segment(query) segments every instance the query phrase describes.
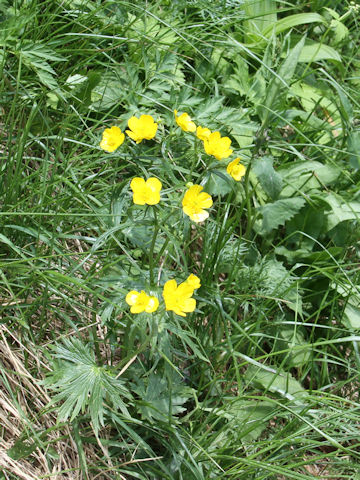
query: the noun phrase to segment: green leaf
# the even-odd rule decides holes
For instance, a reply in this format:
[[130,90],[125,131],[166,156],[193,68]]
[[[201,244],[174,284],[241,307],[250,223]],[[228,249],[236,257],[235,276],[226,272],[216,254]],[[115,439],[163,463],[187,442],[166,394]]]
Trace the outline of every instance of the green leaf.
[[264,108],[260,106],[259,110],[263,120],[263,124],[269,122],[269,118],[274,111],[279,110],[285,110],[285,101],[287,97],[287,92],[289,89],[289,84],[295,72],[296,67],[298,63],[300,55],[305,43],[305,37],[303,37],[291,50],[287,55],[285,59],[280,66],[278,70],[277,75],[272,78],[270,85],[267,89],[267,91]]
[[212,170],[207,173],[206,178],[206,182],[204,185],[204,190],[211,195],[218,195],[220,196],[225,195],[231,191],[233,183],[231,177],[223,172],[219,170]]
[[257,177],[262,187],[266,193],[272,200],[276,200],[281,192],[282,186],[282,179],[280,175],[274,170],[273,163],[273,158],[269,156],[265,156],[256,160],[253,166],[253,170]]
[[[148,378],[142,379],[138,379],[137,384],[139,385],[133,389],[140,397],[139,407],[143,417],[151,421],[166,421],[170,415],[175,416],[181,414],[186,409],[182,406],[193,396],[192,389],[183,384],[179,375],[175,374],[171,380],[161,374],[151,373]],[[171,381],[171,385],[168,383]]]
[[246,371],[245,378],[247,381],[252,383],[256,386],[268,391],[278,394],[290,400],[299,399],[306,397],[307,393],[299,382],[293,378],[291,374],[278,370],[267,367],[261,368],[251,364]]
[[305,24],[316,23],[326,23],[325,18],[320,15],[316,13],[310,12],[312,13],[303,13],[291,15],[285,17],[279,20],[274,24],[268,26],[262,32],[264,36],[269,37],[274,33],[276,35],[284,31],[297,26]]
[[353,329],[360,329],[360,314],[359,301],[358,303],[357,301],[358,305],[356,305],[349,300],[347,304],[346,305],[344,312],[345,319],[343,320],[348,320],[342,323],[348,324]]
[[337,19],[333,19],[330,24],[330,28],[334,33],[334,43],[338,43],[345,39],[349,35],[349,31],[348,29],[341,21]]
[[299,62],[306,62],[304,63],[316,62],[322,60],[331,60],[339,62],[342,62],[342,59],[339,53],[333,48],[328,45],[323,44],[315,42],[304,46],[301,53],[299,58]]
[[243,441],[255,441],[267,427],[268,421],[272,418],[274,413],[276,410],[276,406],[273,402],[260,400],[258,401],[250,401],[239,398],[224,405],[222,409],[215,410],[215,414],[223,418],[227,419],[232,428],[236,427],[241,428],[241,437]]
[[333,165],[325,165],[315,161],[295,162],[289,166],[278,170],[278,172],[281,176],[285,185],[282,191],[282,197],[290,197],[299,192],[306,193],[315,189],[320,189],[335,182],[341,173],[341,169]]
[[345,202],[340,198],[336,197],[335,194],[330,193],[325,195],[321,197],[331,208],[331,212],[327,214],[327,224],[328,230],[333,228],[340,223],[349,220],[360,220],[360,202]]
[[273,25],[277,23],[277,14],[276,12],[277,8],[275,0],[264,0],[260,1],[256,0],[244,0],[242,7],[245,11],[247,20],[244,21],[245,38],[247,42],[261,41],[263,31],[269,28],[272,29]]
[[262,224],[262,229],[260,233],[264,236],[281,225],[284,225],[286,221],[290,219],[302,208],[305,203],[304,198],[300,197],[296,197],[294,198],[282,199],[277,201],[258,208],[258,210],[262,215],[263,219]]
[[122,398],[130,399],[131,395],[125,387],[123,381],[115,378],[107,368],[97,365],[93,352],[77,338],[71,340],[67,339],[55,347],[55,357],[59,359],[53,370],[48,376],[43,383],[56,392],[50,404],[63,401],[58,410],[58,418],[65,421],[70,417],[70,421],[74,420],[80,412],[84,413],[88,408],[95,431],[99,431],[100,426],[104,424],[104,402],[109,402],[116,408],[120,409],[125,416],[129,414]]
[[348,145],[348,150],[350,154],[350,158],[349,158],[351,166],[354,168],[359,169],[360,167],[360,131],[351,131],[348,136],[348,141],[347,139]]
[[[305,340],[303,333],[300,331],[299,326],[296,330],[295,326],[285,325],[275,331],[276,339],[274,346],[274,350],[289,350],[282,355],[285,359],[285,364],[290,367],[295,367],[297,368],[308,363],[311,353],[309,344]],[[303,347],[300,350],[299,347]]]

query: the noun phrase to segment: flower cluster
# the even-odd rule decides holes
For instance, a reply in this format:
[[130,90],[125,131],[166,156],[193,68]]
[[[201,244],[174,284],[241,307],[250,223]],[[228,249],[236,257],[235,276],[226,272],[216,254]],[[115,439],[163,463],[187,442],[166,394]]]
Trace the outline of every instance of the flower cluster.
[[[195,125],[190,116],[186,112],[179,115],[177,110],[174,110],[175,118],[176,122],[181,129],[186,132],[196,132],[196,136],[203,142],[204,149],[207,154],[213,156],[218,160],[227,159],[234,151],[230,148],[232,140],[228,137],[222,137],[219,131],[211,132],[210,128]],[[236,181],[240,181],[243,176],[245,175],[246,169],[243,165],[239,164],[240,160],[238,157],[227,166],[227,173],[233,177]]]
[[[200,288],[201,285],[200,280],[196,275],[191,274],[186,281],[178,285],[177,284],[176,280],[173,279],[166,282],[163,288],[163,295],[166,311],[172,311],[178,315],[185,317],[187,313],[193,312],[196,307],[196,300],[192,297],[196,289]],[[135,291],[130,291],[126,296],[126,303],[131,306],[130,312],[135,314],[144,312],[151,313],[156,311],[159,305],[159,301],[156,297],[147,295],[144,291],[139,292]]]
[[144,312],[151,313],[157,310],[159,303],[158,299],[154,296],[148,296],[143,290],[140,292],[134,291],[130,291],[126,296],[126,303],[131,306],[130,312],[135,314]]
[[[175,279],[168,280],[164,285],[162,293],[166,311],[172,311],[177,315],[185,317],[187,313],[193,312],[196,307],[196,301],[193,297],[194,292],[201,286],[199,278],[195,275],[191,274],[186,280],[178,285]],[[188,113],[184,112],[180,114],[174,110],[176,124],[185,132],[196,133],[197,138],[203,142],[205,152],[219,160],[227,159],[234,152],[231,148],[231,141],[229,137],[222,137],[219,131],[212,132],[209,128],[195,125]],[[212,207],[213,203],[211,195],[204,191],[201,185],[190,183],[182,201],[183,212],[193,221],[197,223],[205,221],[209,216],[208,209]],[[160,202],[162,186],[161,181],[155,177],[146,178],[136,177],[130,181],[130,187],[133,193],[133,204],[155,206]],[[137,145],[144,140],[151,140],[156,136],[158,125],[151,115],[142,115],[138,118],[133,115],[128,121],[128,129],[124,131]],[[149,313],[155,312],[159,307],[159,301],[157,297],[147,294],[144,290],[138,291],[132,290],[126,296],[126,302],[130,307],[130,312],[136,314],[144,312]],[[125,141],[125,135],[118,126],[112,126],[103,131],[100,148],[107,152],[114,152]],[[240,158],[236,158],[227,165],[227,171],[237,182],[245,175],[246,169],[240,162]]]
[[[140,118],[133,116],[128,120],[128,124],[129,130],[126,130],[126,134],[138,144],[143,140],[150,140],[154,138],[156,134],[158,126],[151,115],[141,115]],[[124,133],[122,133],[120,128],[116,126],[113,126],[104,130],[100,144],[100,148],[108,152],[114,152],[124,141],[125,137]]]

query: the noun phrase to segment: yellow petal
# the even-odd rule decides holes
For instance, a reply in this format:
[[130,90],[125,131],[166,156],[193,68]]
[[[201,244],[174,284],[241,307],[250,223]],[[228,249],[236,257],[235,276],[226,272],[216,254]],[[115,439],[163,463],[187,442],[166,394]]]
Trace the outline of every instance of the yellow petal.
[[193,274],[190,274],[186,281],[194,290],[199,288],[201,287],[200,278]]
[[205,192],[203,192],[199,194],[198,198],[198,202],[201,206],[203,208],[209,208],[213,205],[213,201],[211,196],[207,193]]
[[137,143],[140,143],[138,135],[130,130],[127,130],[125,131],[129,137]]
[[140,177],[135,177],[131,180],[130,187],[133,191],[133,192],[137,191],[141,191],[145,189],[145,187],[146,183],[144,179]]
[[190,216],[191,220],[192,220],[197,223],[201,222],[205,220],[209,217],[209,213],[205,210],[203,210],[199,213],[194,213],[191,215]]
[[134,132],[135,132],[137,128],[139,123],[139,119],[137,117],[133,116],[128,120],[128,127]]
[[155,192],[160,192],[160,191],[162,187],[162,183],[158,179],[154,177],[150,177],[146,182],[146,186]]
[[132,306],[133,305],[136,303],[137,299],[140,294],[139,292],[135,291],[130,291],[126,296],[125,300],[127,304]]
[[136,304],[132,306],[131,307],[130,312],[134,314],[141,313],[145,310],[145,306],[142,304]]
[[196,300],[192,298],[191,298],[184,300],[184,301],[181,305],[183,311],[188,313],[194,311],[196,307]]
[[204,140],[208,138],[209,137],[211,133],[210,129],[209,129],[205,127],[198,126],[196,131],[197,136],[200,140]]
[[146,312],[149,313],[156,311],[159,305],[159,300],[155,297],[153,296],[149,296],[148,304],[147,305],[145,309]]
[[173,280],[169,280],[164,284],[163,291],[163,295],[168,295],[172,294],[176,291],[177,287],[177,283],[175,279],[171,279]]
[[149,190],[148,190],[146,194],[145,201],[146,204],[151,205],[155,205],[159,203],[160,201],[160,193],[158,192],[153,192]]

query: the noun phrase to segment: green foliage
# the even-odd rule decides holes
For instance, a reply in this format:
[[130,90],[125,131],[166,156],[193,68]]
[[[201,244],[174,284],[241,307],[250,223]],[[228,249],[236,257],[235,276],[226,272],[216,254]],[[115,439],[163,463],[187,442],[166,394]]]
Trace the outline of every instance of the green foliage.
[[[78,475],[88,478],[189,479],[304,479],[320,477],[355,479],[359,468],[358,435],[358,387],[360,308],[359,288],[359,111],[358,7],[348,2],[206,1],[183,0],[129,3],[121,0],[45,2],[34,1],[0,2],[1,127],[0,176],[1,226],[0,240],[1,396],[12,409],[2,416],[2,438],[13,461],[48,467],[31,475],[38,477]],[[115,152],[107,153],[98,147],[105,128],[115,125],[125,131],[130,116],[150,113],[158,124],[156,138],[136,144],[128,138]],[[202,280],[196,292],[196,310],[184,318],[165,310],[161,289],[169,278],[182,283],[191,272]],[[179,130],[172,110],[189,113],[196,124],[231,138],[234,155],[220,161],[207,154],[197,135]],[[214,200],[208,220],[197,225],[183,213],[181,202],[189,182],[203,186]],[[163,186],[158,206],[134,206],[129,183],[135,177],[159,177]],[[154,313],[131,314],[124,296],[133,289],[157,296],[161,307]],[[236,156],[246,168],[245,176],[237,183],[225,169]],[[6,339],[25,365],[14,372],[2,347]],[[9,421],[16,411],[16,434],[9,435]],[[8,478],[18,475],[8,465],[4,468]],[[69,459],[58,460],[68,447]],[[29,385],[43,398],[39,402]]]
[[104,403],[109,401],[113,408],[120,409],[124,415],[129,415],[126,406],[131,397],[122,380],[116,378],[107,368],[96,363],[94,354],[87,345],[82,344],[78,339],[64,340],[63,345],[57,345],[54,357],[59,360],[56,364],[52,375],[47,378],[45,384],[54,391],[53,402],[63,401],[58,411],[59,421],[74,420],[80,412],[85,414],[85,409],[88,409],[92,423],[96,432],[104,425]]

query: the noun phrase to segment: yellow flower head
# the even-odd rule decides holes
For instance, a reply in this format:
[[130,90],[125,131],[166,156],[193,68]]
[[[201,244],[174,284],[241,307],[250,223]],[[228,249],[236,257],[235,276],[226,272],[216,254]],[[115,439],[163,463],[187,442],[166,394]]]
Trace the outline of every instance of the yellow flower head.
[[199,277],[193,274],[190,274],[190,275],[184,283],[187,283],[187,285],[192,286],[190,287],[194,290],[200,288],[201,285]]
[[178,286],[176,280],[173,279],[166,282],[163,289],[163,297],[165,302],[166,310],[169,311],[174,311],[178,315],[185,317],[187,313],[194,311],[196,307],[196,299],[191,298],[195,289],[185,281]]
[[227,165],[227,173],[233,177],[236,181],[240,181],[243,176],[245,175],[246,171],[246,167],[238,162],[240,162],[240,157],[235,159]]
[[196,132],[197,137],[201,140],[203,141],[207,139],[210,135],[211,133],[210,129],[209,129],[205,127],[198,126]]
[[154,296],[149,296],[142,290],[140,293],[136,291],[130,291],[126,296],[126,303],[131,306],[130,312],[135,314],[144,312],[151,313],[156,311],[159,305],[158,299]]
[[108,152],[112,152],[116,150],[124,141],[125,137],[124,133],[122,133],[120,128],[116,126],[113,126],[104,130],[100,144],[100,148]]
[[184,213],[190,217],[194,222],[201,222],[208,218],[209,214],[205,209],[210,208],[213,203],[211,196],[207,193],[202,191],[203,187],[195,184],[187,190],[184,196],[182,203]]
[[155,123],[153,117],[150,115],[141,115],[140,118],[133,116],[128,120],[128,126],[131,130],[126,130],[127,135],[131,138],[138,144],[144,139],[149,140],[155,137],[157,130],[159,124]]
[[184,113],[178,116],[178,111],[174,109],[175,119],[177,124],[183,131],[188,132],[193,132],[196,130],[196,126],[194,122],[192,121],[190,116],[186,113]]
[[227,158],[232,154],[233,150],[230,148],[231,142],[230,138],[226,137],[221,137],[220,132],[217,131],[210,134],[204,141],[204,147],[207,154],[212,155],[219,160]]
[[160,199],[160,193],[162,186],[162,184],[157,178],[153,177],[150,178],[145,181],[144,178],[136,177],[131,180],[130,186],[133,192],[133,200],[134,204],[141,205],[154,205],[159,203]]

